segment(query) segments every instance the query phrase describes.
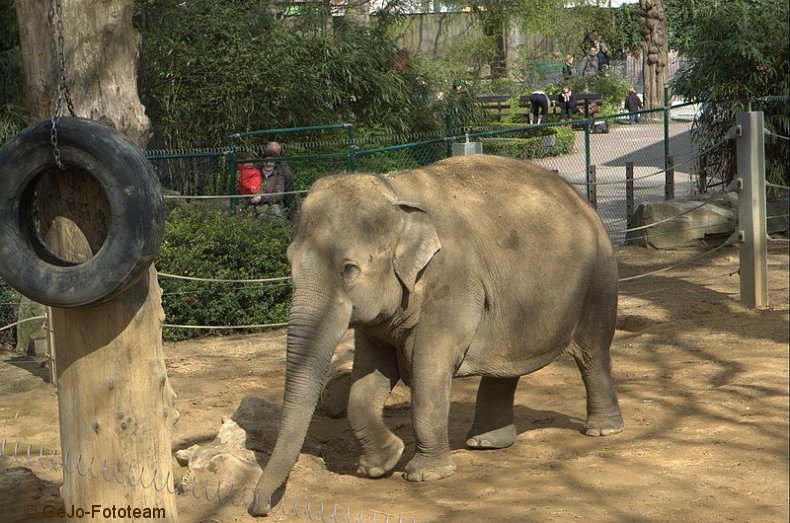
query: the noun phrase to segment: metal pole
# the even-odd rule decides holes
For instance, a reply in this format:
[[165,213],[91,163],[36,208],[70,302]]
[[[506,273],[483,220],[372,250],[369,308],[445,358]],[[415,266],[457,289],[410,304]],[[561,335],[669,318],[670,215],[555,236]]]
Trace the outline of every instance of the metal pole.
[[50,384],[57,390],[57,378],[55,353],[54,332],[52,325],[52,308],[47,306],[46,314],[45,327],[47,335],[47,355],[49,369]]
[[[238,172],[237,169],[235,149],[235,138],[233,134],[228,137],[228,150],[225,155],[228,169],[228,182],[227,189],[229,195],[233,195],[238,194],[237,183]],[[230,197],[228,204],[228,210],[229,214],[233,214],[235,211],[237,203],[236,198]]]
[[[585,159],[585,168],[586,178],[587,196],[589,202],[590,194],[589,195],[590,186],[589,172],[590,164],[590,138],[591,126],[589,118],[585,117],[584,124],[584,137]],[[585,111],[587,110],[585,106]]]
[[743,241],[740,246],[740,286],[741,300],[751,308],[763,309],[768,307],[767,286],[767,246],[764,131],[764,116],[762,112],[745,112],[736,115],[736,148],[738,175],[742,185],[738,203],[739,215],[739,234]]
[[665,172],[665,178],[664,193],[665,201],[673,200],[675,196],[674,177],[674,161],[672,156],[667,156],[666,158],[667,166]]
[[596,165],[590,165],[588,169],[588,173],[587,178],[588,182],[587,184],[588,200],[593,208],[597,210],[597,204]]
[[631,228],[634,214],[634,184],[633,180],[634,176],[634,162],[630,161],[626,163],[626,221],[628,228]]
[[669,167],[668,160],[670,152],[669,143],[669,127],[670,111],[669,104],[670,106],[669,87],[664,85],[663,98],[664,105],[663,116],[664,148],[664,168],[666,171]]

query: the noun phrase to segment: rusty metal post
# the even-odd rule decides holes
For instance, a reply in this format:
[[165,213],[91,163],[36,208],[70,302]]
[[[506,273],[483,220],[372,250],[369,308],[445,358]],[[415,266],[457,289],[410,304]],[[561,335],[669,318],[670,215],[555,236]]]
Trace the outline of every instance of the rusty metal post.
[[666,201],[674,199],[675,195],[674,172],[674,160],[672,156],[667,156],[666,161],[667,167],[665,173],[664,196]]
[[632,226],[633,216],[635,211],[634,206],[634,184],[633,180],[634,176],[634,162],[627,162],[626,165],[626,219],[628,229]]
[[587,183],[588,191],[588,199],[593,208],[597,210],[597,195],[596,172],[596,165],[590,165],[588,169]]

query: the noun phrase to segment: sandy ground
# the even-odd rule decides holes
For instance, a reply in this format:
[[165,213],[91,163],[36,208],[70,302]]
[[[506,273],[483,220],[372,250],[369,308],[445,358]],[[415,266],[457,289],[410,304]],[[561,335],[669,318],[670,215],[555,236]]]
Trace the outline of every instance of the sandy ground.
[[[738,251],[731,246],[689,265],[621,284],[618,330],[613,345],[613,369],[626,427],[623,433],[605,438],[586,437],[580,432],[585,416],[585,395],[579,374],[570,356],[520,380],[515,408],[518,437],[512,448],[493,451],[468,451],[463,443],[473,415],[477,378],[454,381],[449,440],[457,469],[456,475],[436,482],[414,484],[404,480],[399,473],[414,450],[408,401],[395,401],[385,412],[386,421],[408,446],[395,474],[376,481],[355,476],[356,445],[346,419],[332,420],[317,411],[302,454],[290,477],[284,503],[264,521],[318,521],[322,502],[325,521],[342,521],[348,512],[352,521],[456,521],[463,522],[624,521],[775,522],[788,520],[788,256],[786,243],[771,243],[768,310],[747,310],[739,300]],[[259,334],[165,344],[169,378],[178,395],[179,420],[173,432],[173,451],[213,439],[222,419],[230,417],[246,395],[262,399],[277,413],[282,395],[285,332],[281,330]],[[58,449],[56,398],[38,363],[14,359],[5,352],[0,363],[0,439]],[[692,257],[706,250],[659,251],[637,247],[619,247],[621,277],[646,273]],[[252,522],[243,505],[197,499],[188,495],[178,497],[180,521]],[[274,434],[278,421],[274,415],[259,420],[261,430]],[[57,482],[58,472],[38,472],[43,478]]]

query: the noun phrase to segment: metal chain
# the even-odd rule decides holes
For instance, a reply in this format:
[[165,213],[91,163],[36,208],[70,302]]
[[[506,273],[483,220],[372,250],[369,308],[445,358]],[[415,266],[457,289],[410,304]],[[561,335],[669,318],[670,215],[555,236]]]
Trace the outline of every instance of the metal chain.
[[66,81],[65,58],[65,47],[63,33],[63,13],[62,6],[59,0],[53,0],[53,9],[54,17],[57,33],[57,46],[60,76],[57,95],[54,112],[52,117],[51,140],[55,162],[60,169],[66,169],[61,160],[61,155],[58,143],[58,132],[57,125],[60,119],[62,106],[64,99],[65,99],[70,115],[74,118],[75,114],[73,104],[68,89]]

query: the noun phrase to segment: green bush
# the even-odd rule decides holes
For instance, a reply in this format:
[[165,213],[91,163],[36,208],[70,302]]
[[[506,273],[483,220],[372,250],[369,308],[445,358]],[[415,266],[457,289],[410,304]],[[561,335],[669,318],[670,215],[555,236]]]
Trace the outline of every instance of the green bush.
[[[160,273],[212,279],[259,279],[291,275],[285,253],[292,236],[291,223],[276,217],[267,215],[256,216],[251,209],[244,208],[234,217],[222,211],[198,204],[191,204],[170,209],[165,224],[165,236],[156,264]],[[257,283],[230,283],[183,280],[160,276],[166,323],[179,325],[236,326],[287,322],[291,287],[289,282]],[[165,328],[164,339],[175,340],[206,334],[206,330]],[[220,330],[221,334],[239,331]]]
[[569,126],[554,126],[552,127],[536,128],[523,131],[518,131],[518,135],[485,137],[479,138],[483,143],[483,153],[523,159],[530,159],[557,156],[570,153],[573,149],[575,141],[575,134]]
[[[17,321],[17,312],[19,301],[19,294],[3,280],[0,278],[0,329]],[[7,344],[14,346],[16,329],[11,328],[0,332],[0,346]]]

